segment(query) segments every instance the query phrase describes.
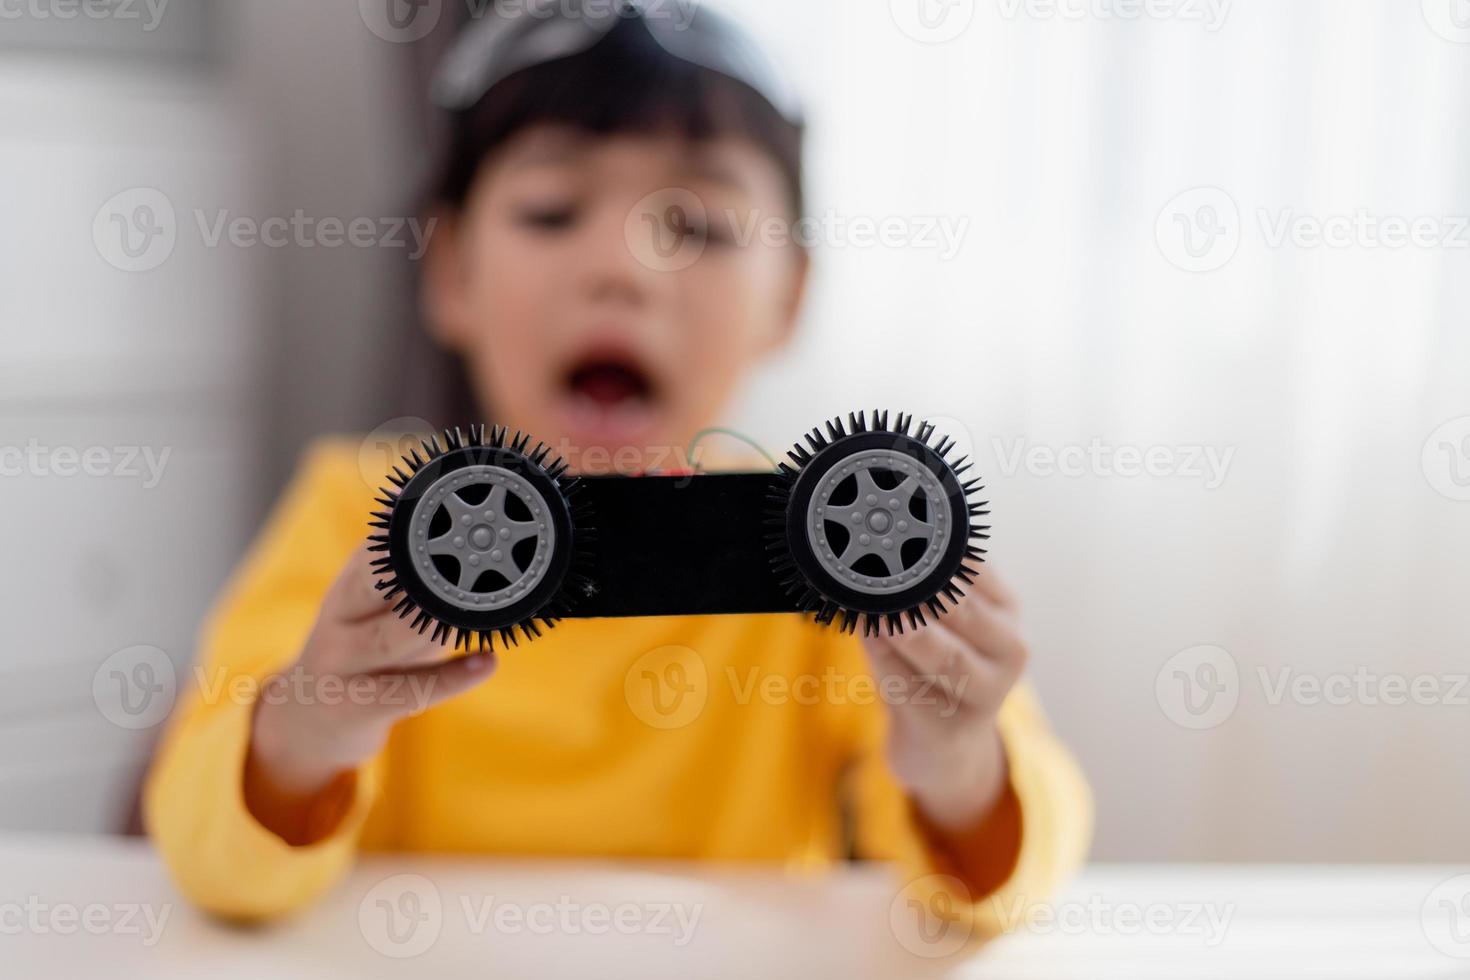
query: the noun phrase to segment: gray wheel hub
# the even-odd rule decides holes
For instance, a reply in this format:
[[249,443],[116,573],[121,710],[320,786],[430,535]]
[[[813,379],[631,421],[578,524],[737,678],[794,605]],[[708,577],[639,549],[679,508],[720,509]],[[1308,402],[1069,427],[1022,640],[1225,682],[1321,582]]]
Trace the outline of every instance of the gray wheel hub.
[[[437,479],[425,491],[414,510],[409,529],[415,568],[421,581],[437,596],[463,609],[495,611],[509,607],[535,589],[546,576],[557,539],[549,506],[539,491],[520,474],[497,466],[479,465],[456,470]],[[476,582],[485,571],[496,571],[509,583],[495,591],[475,592]],[[513,520],[504,512],[508,495],[514,495],[531,515],[530,520]],[[536,548],[523,568],[514,558],[517,544],[534,538]],[[489,493],[480,504],[470,505],[458,494],[461,490],[489,487]],[[457,563],[458,573],[449,577],[441,573],[433,558],[446,555]],[[450,519],[449,530],[435,536],[430,528],[442,510]]]
[[[940,563],[954,531],[939,478],[911,456],[890,449],[873,449],[856,453],[823,475],[808,504],[805,527],[808,541],[819,564],[838,581],[872,595],[891,594],[910,588],[930,575]],[[857,484],[857,499],[838,507],[831,503],[835,491],[851,477]],[[868,555],[876,556],[888,571],[884,576],[869,575],[853,567],[858,561]],[[829,542],[828,522],[843,526],[850,536],[840,552]],[[906,566],[903,555],[905,542],[922,539],[927,543],[921,555]],[[874,470],[888,470],[900,477],[898,485],[885,491],[874,478]],[[914,498],[921,494],[928,505],[926,520],[914,516],[911,509]]]

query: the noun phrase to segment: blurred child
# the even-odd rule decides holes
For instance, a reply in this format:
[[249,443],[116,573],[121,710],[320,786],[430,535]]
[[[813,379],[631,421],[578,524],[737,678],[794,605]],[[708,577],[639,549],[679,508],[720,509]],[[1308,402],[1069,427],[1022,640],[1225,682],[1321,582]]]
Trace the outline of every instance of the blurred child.
[[[402,622],[374,588],[363,543],[375,489],[361,478],[355,441],[315,447],[211,619],[200,658],[212,683],[193,691],[174,719],[146,789],[147,826],[184,892],[205,908],[236,919],[272,917],[309,904],[346,871],[358,850],[699,859],[810,867],[852,856],[899,860],[906,881],[923,878],[984,934],[1000,928],[1000,911],[1045,898],[1083,859],[1091,827],[1087,787],[1019,678],[1027,658],[1015,599],[989,569],[943,620],[900,636],[858,639],[790,614],[565,621],[529,647],[455,657]],[[435,192],[439,226],[423,269],[423,305],[435,339],[462,359],[484,418],[528,432],[579,459],[595,449],[651,470],[717,420],[741,381],[794,331],[808,263],[799,245],[731,234],[753,217],[801,217],[801,125],[786,94],[742,33],[703,9],[676,30],[644,14],[474,22],[448,58],[437,94],[452,108],[452,150]],[[703,248],[695,261],[660,267],[630,246],[630,222],[675,190],[698,198],[710,220],[679,229]],[[689,704],[671,714],[644,683],[678,675]],[[259,697],[221,696],[226,678],[258,681]],[[328,677],[358,695],[324,697]],[[771,676],[789,696],[760,694]]]

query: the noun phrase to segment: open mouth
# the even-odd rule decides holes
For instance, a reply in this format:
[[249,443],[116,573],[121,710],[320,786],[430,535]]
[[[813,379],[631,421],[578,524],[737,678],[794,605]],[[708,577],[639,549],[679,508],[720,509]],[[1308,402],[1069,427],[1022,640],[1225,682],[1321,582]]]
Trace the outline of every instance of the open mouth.
[[577,399],[605,409],[622,406],[646,404],[654,400],[654,388],[652,380],[642,368],[630,360],[605,358],[595,358],[578,363],[567,374],[565,383],[570,393]]
[[654,375],[631,356],[621,353],[596,353],[572,364],[562,376],[565,396],[563,421],[570,436],[586,445],[630,445],[636,440],[649,437],[658,420],[657,411],[661,395]]

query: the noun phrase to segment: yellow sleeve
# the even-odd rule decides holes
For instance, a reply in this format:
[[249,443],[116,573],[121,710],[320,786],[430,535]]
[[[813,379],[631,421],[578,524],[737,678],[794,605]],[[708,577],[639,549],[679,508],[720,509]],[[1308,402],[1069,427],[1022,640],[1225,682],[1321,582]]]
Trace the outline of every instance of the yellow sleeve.
[[[1091,841],[1093,810],[1090,789],[1071,755],[1051,731],[1033,691],[1024,682],[1011,693],[1000,712],[998,722],[1009,764],[1009,785],[1006,801],[1019,823],[1019,849],[1014,855],[952,854],[941,847],[890,772],[883,755],[884,711],[865,712],[860,739],[860,754],[855,766],[856,845],[861,856],[896,860],[903,878],[904,897],[959,926],[965,934],[985,938],[1018,928],[1030,908],[1049,899],[1082,867]],[[1004,882],[982,894],[965,869],[989,864],[995,868],[997,860],[1010,864],[992,879]]]
[[352,551],[366,536],[368,490],[352,454],[339,446],[314,447],[206,625],[200,655],[179,686],[180,698],[144,788],[145,825],[181,891],[203,908],[226,917],[245,920],[272,917],[304,906],[325,890],[351,865],[360,829],[375,798],[381,759],[342,782],[330,805],[337,828],[311,846],[293,847],[258,823],[245,806],[242,781],[259,681],[291,664],[315,621],[321,600]]

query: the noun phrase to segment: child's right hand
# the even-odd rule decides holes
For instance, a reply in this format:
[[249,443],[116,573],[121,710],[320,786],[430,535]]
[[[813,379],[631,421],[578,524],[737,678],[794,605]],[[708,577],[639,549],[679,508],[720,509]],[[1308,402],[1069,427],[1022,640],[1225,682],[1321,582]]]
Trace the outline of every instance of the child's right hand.
[[395,722],[461,694],[493,674],[497,659],[488,651],[452,659],[450,650],[409,626],[375,588],[367,548],[354,553],[326,595],[311,633],[293,666],[267,681],[255,710],[245,776],[245,800],[258,820],[288,840],[296,837],[311,803],[340,777],[378,754]]

